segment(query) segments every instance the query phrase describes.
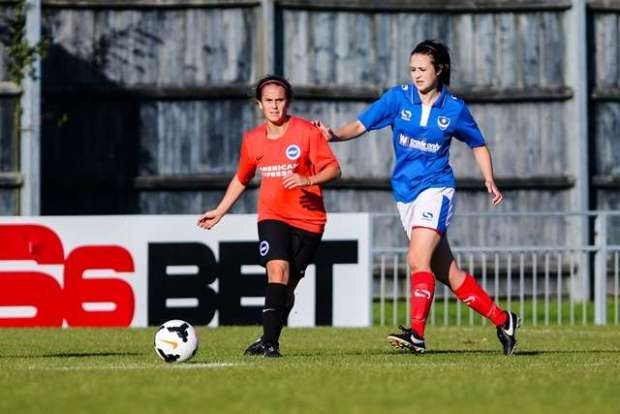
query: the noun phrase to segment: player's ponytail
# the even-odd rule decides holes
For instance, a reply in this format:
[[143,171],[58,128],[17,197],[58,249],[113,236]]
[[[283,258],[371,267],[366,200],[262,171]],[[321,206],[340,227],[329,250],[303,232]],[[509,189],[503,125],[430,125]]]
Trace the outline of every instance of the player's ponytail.
[[449,86],[450,80],[450,74],[451,64],[449,50],[447,46],[440,42],[432,40],[425,40],[418,44],[411,53],[410,57],[416,54],[422,54],[431,56],[436,71],[440,71],[439,80],[444,85]]

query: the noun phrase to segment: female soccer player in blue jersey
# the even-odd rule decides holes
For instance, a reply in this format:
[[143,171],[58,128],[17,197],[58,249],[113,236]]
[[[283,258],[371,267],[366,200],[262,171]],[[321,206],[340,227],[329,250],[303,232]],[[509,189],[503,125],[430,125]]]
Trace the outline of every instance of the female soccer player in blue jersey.
[[418,44],[410,55],[410,72],[413,83],[395,86],[390,89],[378,100],[371,105],[355,120],[334,131],[317,121],[327,139],[333,141],[344,141],[359,137],[366,132],[391,126],[396,160],[391,179],[394,194],[403,226],[410,240],[407,255],[407,262],[411,269],[411,328],[401,327],[402,333],[388,335],[388,340],[395,346],[421,353],[425,351],[424,337],[426,320],[433,300],[436,278],[450,287],[459,299],[494,323],[505,354],[512,354],[516,344],[515,332],[520,323],[517,315],[499,308],[471,275],[459,268],[451,252],[446,234],[453,212],[453,198],[455,190],[455,179],[449,163],[449,149],[452,136],[464,142],[472,149],[476,161],[484,177],[486,187],[492,198],[492,206],[498,206],[504,198],[495,184],[491,158],[482,134],[464,102],[449,92],[448,87],[450,80],[450,58],[448,48],[439,42],[427,40]]

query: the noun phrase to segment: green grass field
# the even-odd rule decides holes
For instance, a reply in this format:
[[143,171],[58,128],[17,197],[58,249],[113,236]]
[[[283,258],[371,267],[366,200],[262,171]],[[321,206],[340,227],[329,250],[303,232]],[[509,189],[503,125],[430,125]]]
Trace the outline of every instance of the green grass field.
[[429,352],[423,356],[394,351],[383,339],[391,328],[342,329],[330,328],[286,329],[282,342],[283,359],[243,358],[242,351],[259,332],[259,327],[198,328],[201,346],[194,360],[183,364],[166,364],[158,359],[151,347],[154,329],[8,329],[0,330],[0,413],[176,413],[191,412],[216,413],[444,413],[620,413],[620,328],[616,326],[602,327],[525,327],[520,331],[518,353],[507,358],[501,352],[493,327],[432,327],[427,334]]
[[[529,325],[578,325],[594,323],[594,306],[592,302],[570,304],[568,300],[558,301],[554,299],[545,304],[544,300],[539,300],[535,305],[532,300],[524,301],[522,310],[519,302],[513,300],[510,306],[505,300],[497,302],[500,307],[514,311]],[[465,305],[451,298],[448,302],[447,307],[442,298],[432,306],[429,318],[429,324],[444,325],[456,325],[470,326],[470,320],[473,325],[489,325],[488,320],[475,313]],[[396,318],[394,318],[394,301],[386,299],[384,307],[384,320],[386,325],[397,324],[408,324],[407,302],[403,299],[396,301]],[[607,321],[611,324],[616,324],[620,319],[620,307],[613,298],[609,298],[607,309]],[[373,325],[381,325],[381,314],[379,301],[375,301],[373,305]],[[545,318],[546,308],[548,308],[548,313]]]

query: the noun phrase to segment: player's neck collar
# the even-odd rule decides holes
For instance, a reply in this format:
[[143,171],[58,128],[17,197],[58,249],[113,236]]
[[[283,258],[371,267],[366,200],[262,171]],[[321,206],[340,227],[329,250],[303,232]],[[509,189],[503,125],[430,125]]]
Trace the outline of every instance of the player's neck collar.
[[[278,131],[274,131],[270,131],[270,125],[269,121],[265,121],[265,137],[270,140],[276,140],[280,138],[285,135],[289,128],[291,123],[293,120],[293,116],[288,115],[286,121],[280,126],[275,126]],[[272,136],[269,134],[273,132]]]
[[[439,97],[435,101],[432,106],[438,108],[443,108],[446,98],[448,94],[448,88],[444,85],[440,84],[439,89]],[[411,102],[414,104],[421,105],[422,103],[419,93],[415,85],[411,85],[410,90],[412,91],[411,96]]]
[[433,104],[433,107],[442,108],[443,108],[446,98],[448,94],[448,89],[445,85],[441,84],[440,87],[440,94],[439,96]]

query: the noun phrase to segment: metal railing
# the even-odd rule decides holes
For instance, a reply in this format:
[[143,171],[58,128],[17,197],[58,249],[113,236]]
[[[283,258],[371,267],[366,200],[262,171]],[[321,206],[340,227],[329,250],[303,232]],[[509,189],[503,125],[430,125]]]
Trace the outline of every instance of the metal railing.
[[[620,212],[604,211],[549,213],[534,212],[524,213],[487,213],[465,214],[460,216],[488,219],[499,219],[507,217],[558,219],[564,224],[571,217],[594,230],[594,243],[566,243],[578,239],[575,223],[562,241],[540,245],[504,245],[467,247],[461,246],[451,248],[460,267],[472,274],[495,301],[502,307],[519,313],[524,322],[532,325],[569,324],[618,324],[620,316],[619,280],[620,268],[620,244],[610,244],[610,237],[617,238],[616,232],[609,232],[611,219],[614,225],[613,230],[618,230]],[[378,306],[375,322],[381,325],[402,323],[409,324],[410,272],[406,262],[406,245],[385,247],[373,247],[374,296]],[[438,282],[429,319],[431,325],[471,325],[487,323],[485,319],[458,301],[448,287]],[[395,215],[375,214],[372,219],[373,228],[379,218],[393,218]]]

